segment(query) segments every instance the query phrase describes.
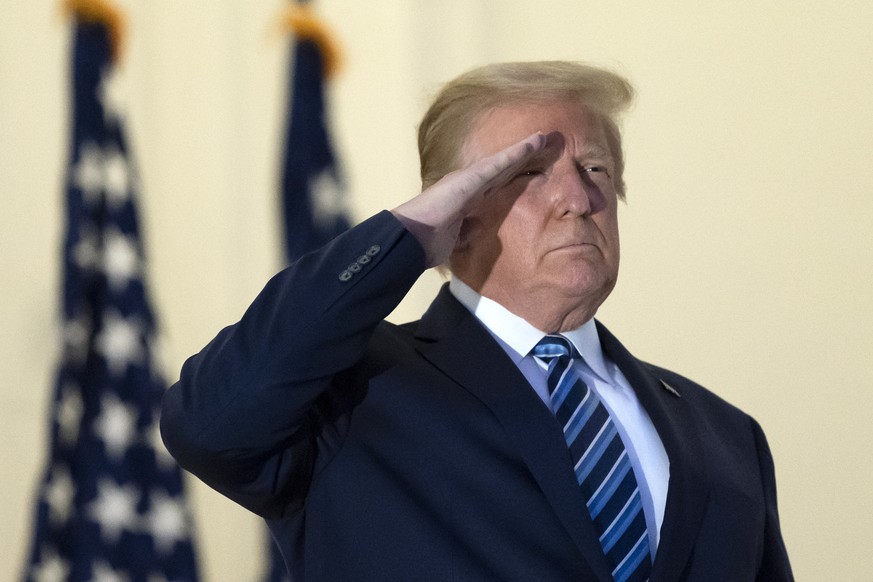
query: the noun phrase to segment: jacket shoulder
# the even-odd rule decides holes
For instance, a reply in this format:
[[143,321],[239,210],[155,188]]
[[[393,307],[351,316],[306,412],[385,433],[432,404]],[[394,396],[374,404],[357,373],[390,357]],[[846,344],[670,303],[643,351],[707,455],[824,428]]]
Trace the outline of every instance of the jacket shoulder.
[[723,414],[740,415],[746,419],[750,419],[749,415],[736,406],[714,392],[693,380],[672,370],[646,362],[642,362],[643,366],[662,383],[671,388],[681,397],[701,406],[720,410]]

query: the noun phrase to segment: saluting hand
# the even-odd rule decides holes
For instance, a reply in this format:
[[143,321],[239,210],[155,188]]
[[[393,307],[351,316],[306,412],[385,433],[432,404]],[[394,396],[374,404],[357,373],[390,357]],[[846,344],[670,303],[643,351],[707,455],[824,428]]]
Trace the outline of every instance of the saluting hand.
[[496,153],[477,161],[466,167],[448,174],[413,198],[391,211],[418,240],[425,250],[428,267],[440,265],[449,258],[458,240],[464,218],[482,201],[490,190],[501,186],[517,175],[529,160],[546,148],[552,136],[536,133]]

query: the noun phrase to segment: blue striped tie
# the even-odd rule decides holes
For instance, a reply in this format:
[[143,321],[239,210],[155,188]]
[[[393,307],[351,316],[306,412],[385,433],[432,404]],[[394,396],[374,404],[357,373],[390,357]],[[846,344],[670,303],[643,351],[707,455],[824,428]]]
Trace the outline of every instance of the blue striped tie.
[[551,408],[563,429],[564,436],[574,460],[576,477],[586,501],[588,510],[597,530],[604,552],[612,564],[614,581],[619,582],[647,580],[651,569],[651,559],[645,520],[638,485],[625,447],[608,412],[597,395],[586,385],[573,366],[573,357],[580,357],[569,341],[562,336],[550,335],[539,342],[531,353],[548,365],[548,384]]

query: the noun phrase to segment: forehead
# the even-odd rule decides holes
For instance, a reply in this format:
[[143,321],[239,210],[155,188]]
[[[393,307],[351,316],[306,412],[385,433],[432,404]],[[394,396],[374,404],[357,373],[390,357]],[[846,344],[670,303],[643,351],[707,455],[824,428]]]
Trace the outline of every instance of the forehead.
[[513,103],[499,106],[488,110],[476,117],[462,146],[462,159],[465,165],[486,156],[497,152],[515,143],[536,132],[549,133],[555,131],[561,132],[576,155],[583,155],[593,153],[608,155],[609,149],[602,118],[589,109],[571,101],[550,101],[530,103]]

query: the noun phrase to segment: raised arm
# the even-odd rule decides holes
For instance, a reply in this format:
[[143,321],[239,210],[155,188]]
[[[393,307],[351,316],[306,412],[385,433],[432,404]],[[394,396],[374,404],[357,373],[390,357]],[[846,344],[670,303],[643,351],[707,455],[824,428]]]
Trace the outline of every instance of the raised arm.
[[183,467],[220,492],[267,518],[293,511],[304,499],[315,458],[321,452],[316,444],[313,408],[319,396],[331,389],[334,377],[359,361],[376,326],[396,307],[425,268],[442,263],[455,245],[463,218],[493,187],[512,177],[528,158],[546,146],[547,137],[537,134],[469,167],[449,175],[392,212],[377,214],[313,253],[306,255],[271,279],[237,323],[222,330],[204,349],[184,363],[178,382],[164,396],[161,430],[167,447]]

